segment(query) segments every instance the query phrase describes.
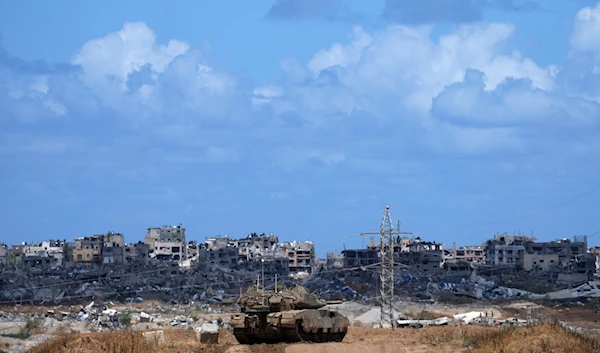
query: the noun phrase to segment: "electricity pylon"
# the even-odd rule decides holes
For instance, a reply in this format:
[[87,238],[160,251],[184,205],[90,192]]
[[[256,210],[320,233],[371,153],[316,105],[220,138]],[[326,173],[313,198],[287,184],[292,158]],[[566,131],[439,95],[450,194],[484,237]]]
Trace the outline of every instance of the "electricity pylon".
[[[395,269],[394,254],[395,237],[404,234],[412,234],[412,232],[405,232],[400,230],[400,224],[398,221],[398,228],[394,229],[389,210],[391,206],[386,206],[383,215],[379,232],[380,236],[380,242],[379,246],[380,254],[380,293],[381,315],[380,319],[382,327],[389,325],[395,328],[394,321],[393,298],[394,296],[394,267]],[[364,232],[359,234],[364,237],[369,234],[376,234],[376,232]]]

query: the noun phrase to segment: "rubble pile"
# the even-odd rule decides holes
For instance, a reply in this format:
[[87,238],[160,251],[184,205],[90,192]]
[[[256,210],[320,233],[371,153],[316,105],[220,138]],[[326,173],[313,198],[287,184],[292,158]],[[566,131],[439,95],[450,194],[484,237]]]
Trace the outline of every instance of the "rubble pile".
[[102,298],[114,301],[132,302],[153,299],[173,304],[204,300],[209,303],[226,302],[233,303],[232,297],[239,292],[239,287],[246,287],[256,281],[255,272],[243,269],[233,270],[216,265],[185,268],[158,262],[142,268],[120,265],[112,265],[97,269],[80,265],[71,269],[57,268],[50,273],[39,271],[24,272],[17,269],[5,269],[0,274],[0,304],[32,304],[36,305],[51,304],[81,303],[93,298]]

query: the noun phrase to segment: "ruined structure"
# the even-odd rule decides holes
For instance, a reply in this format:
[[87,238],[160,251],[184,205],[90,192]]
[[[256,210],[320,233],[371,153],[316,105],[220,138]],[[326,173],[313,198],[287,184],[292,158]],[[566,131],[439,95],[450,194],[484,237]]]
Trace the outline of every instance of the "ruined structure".
[[150,245],[150,257],[162,260],[167,260],[181,262],[187,259],[187,250],[185,229],[181,224],[177,226],[167,226],[151,228],[148,228],[144,239],[144,243]]
[[0,244],[0,267],[1,267],[7,264],[8,248],[9,247],[5,244]]
[[487,241],[486,246],[486,264],[498,266],[501,265],[508,265],[519,269],[523,269],[523,256],[525,252],[525,248],[526,244],[531,243],[535,241],[535,237],[526,237],[522,232],[517,235],[510,236],[506,233],[501,234],[496,234],[493,239]]

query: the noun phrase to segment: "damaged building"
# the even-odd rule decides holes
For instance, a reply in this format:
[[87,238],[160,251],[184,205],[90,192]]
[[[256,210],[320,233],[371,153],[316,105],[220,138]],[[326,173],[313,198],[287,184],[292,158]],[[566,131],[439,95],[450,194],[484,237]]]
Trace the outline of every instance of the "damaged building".
[[2,243],[1,245],[0,243],[0,267],[5,266],[7,263],[8,250],[8,246],[7,245]]
[[[398,237],[395,241],[394,248],[394,257],[396,262],[412,267],[416,271],[430,274],[441,270],[444,258],[443,245],[436,242],[423,241],[420,237],[410,238],[411,239]],[[372,238],[366,249],[360,249],[344,250],[342,254],[344,258],[344,266],[348,268],[378,264],[380,260],[379,244],[375,243]]]
[[176,226],[168,226],[148,228],[144,239],[144,243],[149,245],[150,249],[150,257],[160,260],[169,261],[175,261],[179,262],[187,260],[187,245],[186,240],[185,229],[181,224]]
[[314,245],[311,241],[301,242],[294,241],[292,242],[284,242],[281,246],[286,253],[289,265],[290,272],[302,272],[311,273],[313,268],[316,266],[315,249]]
[[521,233],[511,236],[506,233],[501,234],[496,234],[493,239],[488,240],[486,244],[486,264],[490,265],[499,266],[506,265],[511,266],[517,269],[523,269],[523,258],[525,251],[525,246],[529,243],[533,243],[536,239],[534,236],[528,237]]

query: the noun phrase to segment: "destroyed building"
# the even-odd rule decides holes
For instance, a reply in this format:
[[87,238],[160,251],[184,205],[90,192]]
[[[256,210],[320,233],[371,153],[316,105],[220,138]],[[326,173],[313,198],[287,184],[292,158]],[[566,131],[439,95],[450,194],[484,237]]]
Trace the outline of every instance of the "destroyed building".
[[73,252],[73,261],[77,263],[85,263],[102,264],[102,250],[104,243],[104,235],[94,235],[90,237],[83,237],[75,238]]
[[465,246],[457,247],[455,242],[452,249],[444,249],[444,263],[453,264],[463,262],[480,264],[478,263],[485,263],[485,245],[473,246]]
[[59,241],[51,240],[33,244],[22,243],[24,244],[13,245],[10,250],[4,245],[5,256],[3,261],[7,264],[18,266],[27,269],[49,269],[63,264],[63,251],[64,241]]
[[[442,267],[444,256],[443,245],[436,242],[423,241],[420,237],[410,238],[406,238],[396,237],[394,245],[394,257],[396,262],[410,266],[416,271],[429,274],[439,271]],[[349,268],[376,264],[380,262],[380,257],[379,244],[375,243],[372,238],[366,249],[359,249],[345,250],[341,253],[344,257],[344,266]]]
[[316,266],[315,249],[314,245],[311,241],[301,242],[294,241],[292,242],[284,242],[281,246],[286,252],[289,264],[289,268],[291,272],[302,272],[311,273],[313,268]]
[[525,252],[525,248],[526,244],[531,243],[535,241],[535,237],[526,237],[522,232],[517,235],[510,236],[506,233],[501,234],[496,234],[493,239],[488,240],[486,244],[486,250],[485,254],[486,258],[486,264],[495,266],[508,265],[521,270],[523,267],[523,256]]
[[[206,261],[210,263],[216,263],[232,265],[252,262],[267,261],[271,263],[283,272],[303,272],[310,273],[316,265],[315,250],[313,242],[291,242],[279,243],[278,236],[271,234],[271,235],[252,233],[244,238],[216,237],[212,237],[206,238],[205,245],[205,249],[201,251],[199,262]],[[285,261],[286,265],[282,265]]]
[[182,262],[187,259],[187,247],[186,240],[185,229],[181,224],[177,226],[165,226],[161,227],[147,228],[147,232],[143,242],[151,247],[149,257],[161,260]]
[[234,268],[238,268],[238,249],[230,246],[223,247],[207,249],[200,249],[197,262],[200,264],[216,265],[215,264],[225,267]]
[[[404,265],[407,265],[422,273],[431,274],[439,271],[442,267],[444,258],[443,245],[437,242],[423,241],[418,237],[411,239],[408,245],[409,252],[397,251],[396,247],[394,250],[394,255],[398,262]],[[401,250],[401,245],[399,247]]]
[[7,263],[8,249],[7,245],[2,243],[1,245],[0,243],[0,267],[5,266]]
[[344,267],[348,268],[364,266],[371,265],[379,263],[379,250],[374,248],[367,248],[365,249],[351,249],[342,251],[343,261]]
[[341,254],[334,252],[327,252],[326,257],[326,261],[325,266],[328,268],[336,269],[337,268],[343,268],[344,266],[344,256]]
[[147,244],[141,242],[137,242],[139,243],[125,245],[125,252],[124,256],[125,258],[125,262],[130,264],[135,263],[146,265],[148,262],[150,250],[150,246]]
[[554,254],[558,255],[558,264],[562,267],[567,267],[572,259],[578,256],[581,256],[587,253],[587,237],[575,237],[573,240],[565,238],[550,242],[530,242],[526,243],[526,254],[532,254],[547,255]]

